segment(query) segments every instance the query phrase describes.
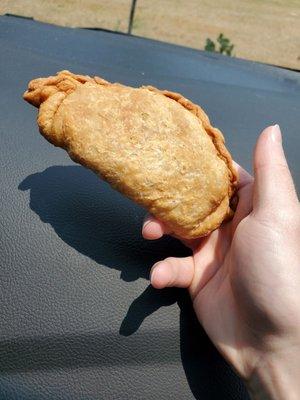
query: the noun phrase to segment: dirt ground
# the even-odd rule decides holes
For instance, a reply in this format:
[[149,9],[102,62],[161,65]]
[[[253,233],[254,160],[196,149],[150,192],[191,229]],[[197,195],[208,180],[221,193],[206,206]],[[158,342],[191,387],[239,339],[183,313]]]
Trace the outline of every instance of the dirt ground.
[[[300,70],[300,0],[220,0],[216,1],[206,0],[137,0],[136,14],[133,29],[133,34],[196,48],[203,49],[207,38],[214,40],[221,33],[228,37],[235,46],[233,52],[235,56],[247,59],[273,64]],[[11,13],[32,17],[38,20],[65,26],[78,27],[98,27],[127,32],[131,0],[113,0],[109,1],[99,0],[0,0],[0,14]]]

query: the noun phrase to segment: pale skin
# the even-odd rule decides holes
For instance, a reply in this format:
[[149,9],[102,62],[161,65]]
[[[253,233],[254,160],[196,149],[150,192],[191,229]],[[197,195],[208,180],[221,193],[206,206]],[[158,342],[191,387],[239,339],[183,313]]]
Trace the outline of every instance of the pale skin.
[[[293,181],[283,152],[280,128],[276,125],[265,129],[257,141],[253,162],[254,178],[236,164],[239,173],[238,206],[233,220],[222,226],[207,237],[183,242],[192,249],[194,255],[184,258],[168,258],[155,264],[151,271],[151,283],[155,288],[176,287],[188,288],[198,319],[216,347],[244,380],[253,399],[291,400],[300,399],[300,207]],[[163,223],[149,215],[144,222],[142,233],[145,239],[156,239],[169,232]]]

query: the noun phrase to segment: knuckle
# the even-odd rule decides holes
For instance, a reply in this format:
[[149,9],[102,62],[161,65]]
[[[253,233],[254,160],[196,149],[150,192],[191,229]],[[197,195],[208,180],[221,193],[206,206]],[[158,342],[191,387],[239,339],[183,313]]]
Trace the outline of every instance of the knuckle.
[[286,209],[277,210],[273,215],[273,221],[277,227],[288,231],[292,231],[300,229],[300,219],[299,208],[284,208]]
[[272,174],[286,174],[289,170],[287,164],[283,162],[279,161],[268,162],[264,161],[261,161],[254,165],[254,170],[258,172],[268,172],[266,173],[272,172]]
[[300,207],[276,207],[275,203],[274,206],[263,210],[257,214],[258,219],[262,224],[275,232],[281,234],[285,231],[289,236],[289,234],[296,235],[294,234],[300,235]]

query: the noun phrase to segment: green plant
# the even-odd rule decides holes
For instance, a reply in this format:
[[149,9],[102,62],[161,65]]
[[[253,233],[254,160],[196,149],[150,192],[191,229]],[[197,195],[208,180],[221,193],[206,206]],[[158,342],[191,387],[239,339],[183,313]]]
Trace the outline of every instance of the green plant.
[[209,38],[206,39],[205,50],[208,51],[213,52],[217,51],[215,49],[216,47],[214,42]]
[[219,46],[218,49],[215,42],[209,38],[206,39],[205,50],[207,51],[214,52],[218,52],[222,54],[225,54],[229,56],[232,56],[232,52],[234,47],[234,44],[232,44],[229,38],[225,37],[223,33],[220,33],[216,40]]

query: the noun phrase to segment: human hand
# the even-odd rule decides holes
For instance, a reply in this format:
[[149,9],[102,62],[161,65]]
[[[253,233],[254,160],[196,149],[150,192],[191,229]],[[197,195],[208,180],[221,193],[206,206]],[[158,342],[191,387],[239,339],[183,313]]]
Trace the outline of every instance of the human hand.
[[[287,399],[300,398],[300,245],[300,209],[298,199],[282,147],[280,130],[278,126],[266,128],[259,138],[254,152],[254,180],[247,172],[236,164],[239,174],[238,205],[233,220],[223,225],[207,237],[183,242],[192,249],[193,255],[185,258],[168,258],[155,264],[151,271],[151,283],[156,289],[173,286],[187,288],[192,298],[195,311],[203,327],[220,352],[246,381],[256,397],[261,390],[266,397],[258,398]],[[147,239],[156,239],[169,232],[160,221],[148,215],[143,226],[143,236]]]

